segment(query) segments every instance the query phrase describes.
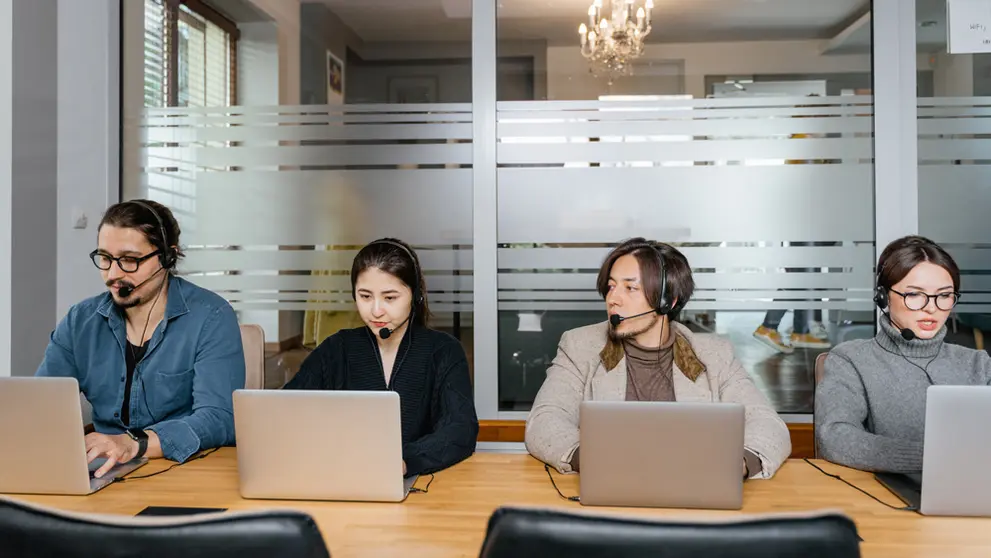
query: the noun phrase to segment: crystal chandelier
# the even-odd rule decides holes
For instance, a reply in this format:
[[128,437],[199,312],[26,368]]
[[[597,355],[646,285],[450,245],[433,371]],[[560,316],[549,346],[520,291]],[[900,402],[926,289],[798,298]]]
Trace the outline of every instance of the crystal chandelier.
[[653,7],[653,0],[645,0],[645,5],[634,10],[634,0],[610,0],[611,16],[607,18],[603,16],[603,0],[594,0],[588,11],[588,25],[582,23],[579,27],[582,55],[589,60],[591,73],[597,77],[606,77],[610,85],[615,78],[632,74],[632,61],[643,54],[645,37],[651,32],[651,18],[650,13]]

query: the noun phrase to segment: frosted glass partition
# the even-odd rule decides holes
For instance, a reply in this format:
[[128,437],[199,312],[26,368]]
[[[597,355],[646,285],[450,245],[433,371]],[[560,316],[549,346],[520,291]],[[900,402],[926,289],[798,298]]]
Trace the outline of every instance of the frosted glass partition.
[[991,97],[937,97],[918,99],[919,167],[919,231],[946,247],[955,258],[962,272],[962,298],[956,309],[957,313],[991,313],[991,191],[991,119]]
[[689,99],[523,102],[501,102],[498,106],[498,221],[500,310],[603,310],[603,303],[594,290],[595,274],[611,245],[635,235],[680,245],[695,270],[698,290],[687,310],[746,310],[791,309],[870,310],[874,253],[872,96],[833,96],[816,98],[801,97]]
[[141,123],[144,179],[148,195],[173,209],[180,222],[188,254],[180,269],[186,278],[226,296],[237,310],[353,310],[349,276],[352,259],[360,246],[377,237],[398,237],[417,247],[427,279],[429,301],[433,312],[470,312],[472,285],[471,104],[390,104],[386,105],[272,106],[147,109]]

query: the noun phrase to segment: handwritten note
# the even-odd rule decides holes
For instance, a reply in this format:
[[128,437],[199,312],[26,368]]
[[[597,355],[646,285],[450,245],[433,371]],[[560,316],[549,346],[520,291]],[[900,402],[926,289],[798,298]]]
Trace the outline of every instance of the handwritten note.
[[947,48],[949,53],[955,54],[991,52],[991,0],[947,0]]

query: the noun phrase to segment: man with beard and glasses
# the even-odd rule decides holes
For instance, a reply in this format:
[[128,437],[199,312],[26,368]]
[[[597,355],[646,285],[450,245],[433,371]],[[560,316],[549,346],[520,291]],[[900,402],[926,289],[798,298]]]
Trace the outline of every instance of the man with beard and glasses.
[[169,209],[151,200],[135,200],[114,205],[105,212],[98,229],[98,247],[90,255],[109,291],[74,305],[55,329],[36,376],[75,377],[85,397],[92,404],[94,431],[84,437],[89,462],[103,456],[107,460],[94,474],[100,478],[116,464],[143,457],[184,461],[202,450],[235,443],[232,397],[234,390],[245,387],[245,363],[237,317],[227,300],[174,275],[176,263],[184,255],[179,245],[180,227]]
[[607,257],[598,274],[597,289],[606,302],[608,321],[567,331],[562,335],[557,354],[538,393],[527,421],[525,436],[528,452],[563,473],[580,470],[579,411],[582,400],[728,402],[743,404],[745,408],[744,455],[740,456],[741,474],[748,478],[770,478],[790,454],[791,444],[787,428],[734,355],[730,342],[716,335],[694,333],[676,320],[695,289],[690,265],[682,253],[670,246],[635,237],[620,244]]

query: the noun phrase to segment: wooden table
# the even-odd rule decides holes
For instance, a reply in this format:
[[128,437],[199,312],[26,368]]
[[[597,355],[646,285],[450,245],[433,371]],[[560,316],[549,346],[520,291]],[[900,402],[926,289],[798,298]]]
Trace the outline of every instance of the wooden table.
[[[787,462],[771,481],[749,481],[745,484],[744,507],[741,512],[586,507],[561,499],[551,485],[541,463],[525,454],[478,453],[467,461],[437,475],[427,494],[412,493],[403,504],[243,500],[237,490],[236,450],[225,447],[214,454],[154,477],[113,485],[93,495],[83,497],[19,495],[14,497],[66,510],[133,515],[148,505],[218,507],[236,510],[282,507],[301,509],[316,518],[334,558],[364,556],[441,557],[478,555],[490,514],[501,505],[540,506],[585,513],[684,518],[736,518],[752,514],[839,510],[854,518],[864,542],[861,549],[866,557],[904,557],[991,556],[991,519],[925,517],[915,513],[888,509],[840,482],[827,477],[799,459]],[[896,506],[902,504],[867,474],[819,462],[822,466]],[[554,476],[565,495],[578,494],[577,476]],[[147,474],[166,467],[170,462],[156,461],[133,474]],[[424,487],[427,479],[421,478],[416,486]]]

